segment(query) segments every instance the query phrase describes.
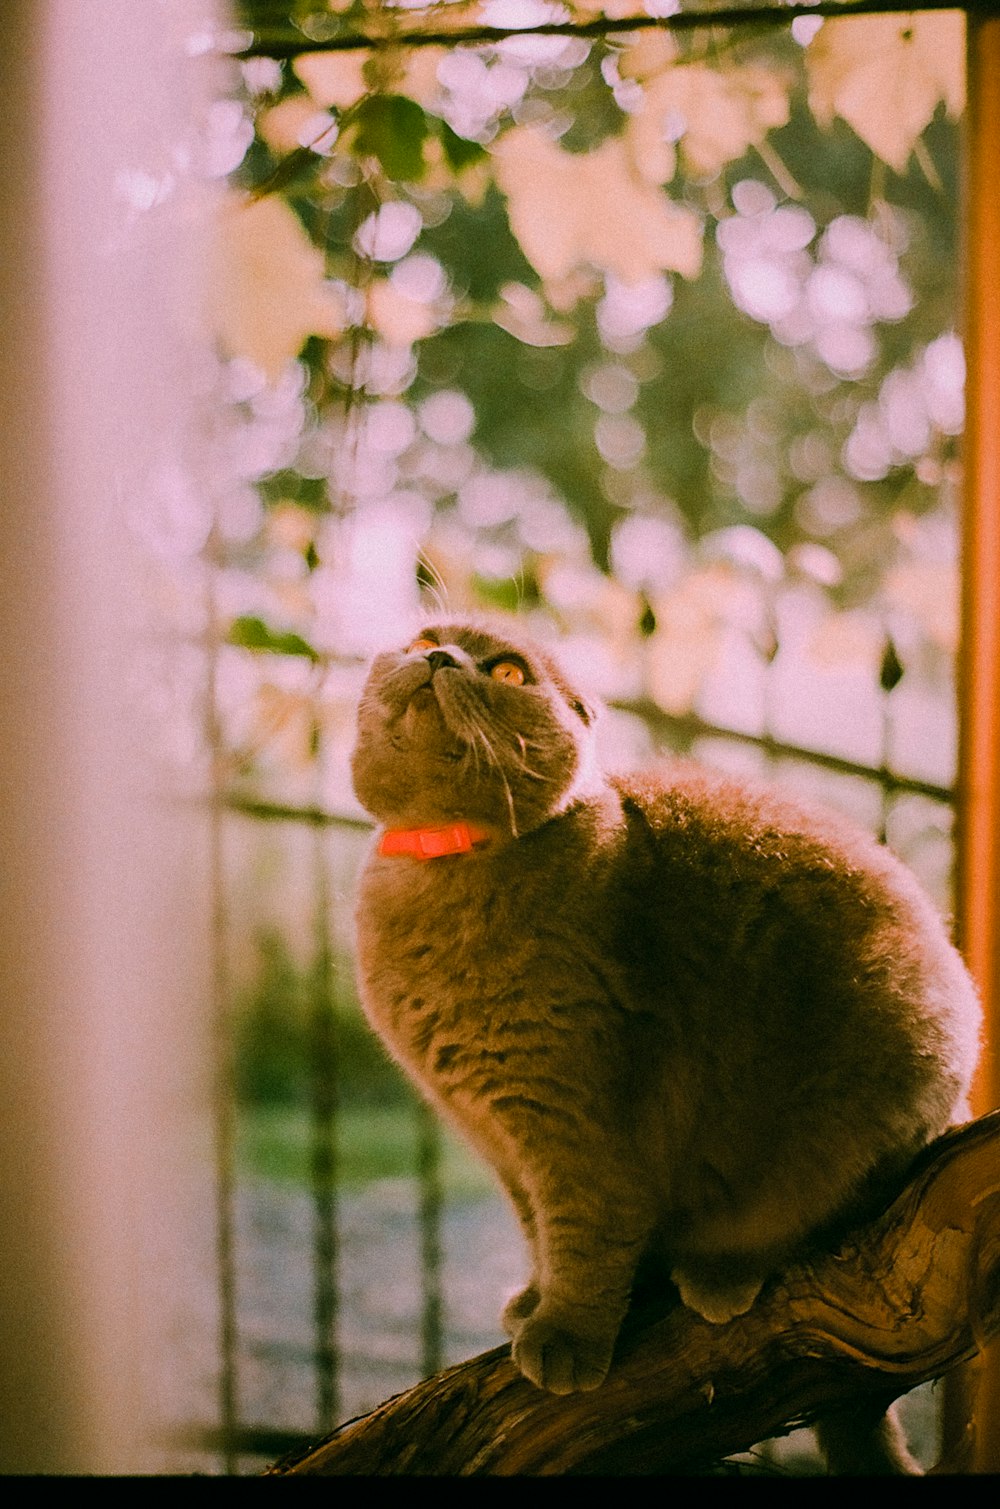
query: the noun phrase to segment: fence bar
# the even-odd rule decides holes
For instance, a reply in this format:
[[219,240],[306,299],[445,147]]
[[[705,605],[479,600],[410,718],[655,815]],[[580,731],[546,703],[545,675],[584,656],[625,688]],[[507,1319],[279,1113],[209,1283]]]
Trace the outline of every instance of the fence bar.
[[419,1213],[422,1291],[421,1337],[422,1343],[422,1373],[430,1377],[443,1366],[443,1313],[441,1228],[443,1207],[443,1192],[440,1167],[441,1155],[441,1140],[439,1127],[433,1114],[421,1100],[417,1105],[418,1148],[417,1153],[420,1205]]
[[[959,796],[958,916],[961,945],[982,992],[987,1024],[984,1054],[975,1090],[974,1109],[980,1115],[1000,1104],[1000,728],[1000,278],[996,259],[1000,240],[1000,202],[996,166],[1000,158],[1000,19],[970,19],[968,35],[969,104],[966,143],[966,197],[965,336],[968,366],[965,459],[966,492]],[[994,1344],[982,1360],[975,1417],[974,1472],[1000,1471],[1000,1349]]]
[[330,934],[331,903],[326,836],[318,827],[313,833],[315,917],[315,958],[313,967],[310,1033],[311,1130],[311,1181],[314,1228],[313,1254],[314,1276],[313,1308],[314,1312],[317,1429],[326,1433],[336,1425],[339,1412],[339,1352],[337,1343],[339,1251],[337,1209],[336,1125],[338,1090],[338,1070],[334,1008],[334,965]]

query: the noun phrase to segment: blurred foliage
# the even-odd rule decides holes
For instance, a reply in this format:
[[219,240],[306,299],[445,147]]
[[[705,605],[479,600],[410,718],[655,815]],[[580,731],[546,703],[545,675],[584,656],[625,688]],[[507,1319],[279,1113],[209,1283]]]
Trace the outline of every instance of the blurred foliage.
[[[221,222],[215,321],[236,435],[230,446],[240,486],[254,491],[228,541],[230,644],[267,662],[360,660],[423,600],[545,614],[593,665],[604,654],[599,696],[656,701],[670,715],[695,711],[733,627],[773,660],[782,591],[811,592],[824,656],[861,654],[872,688],[888,693],[906,673],[948,683],[955,649],[957,582],[954,541],[963,365],[955,326],[963,18],[957,13],[797,21],[788,29],[617,30],[599,38],[519,36],[494,44],[412,47],[393,41],[404,31],[594,18],[594,11],[533,1],[393,7],[362,0],[240,0],[237,17],[259,36],[299,44],[294,56],[241,62],[228,130],[231,191]],[[234,736],[244,773],[276,729],[288,749],[317,750],[323,739],[286,737],[302,699],[329,697],[312,726],[334,739],[343,690],[286,681],[256,699],[265,723]],[[310,52],[308,43],[368,30],[382,45],[340,52]],[[888,635],[897,665],[888,681],[880,657]]]
[[232,621],[227,634],[227,642],[260,652],[301,656],[314,661],[318,654],[301,636],[292,632],[276,632],[268,627],[260,617],[246,615],[237,617]]
[[[419,1124],[415,1106],[391,1103],[385,1106],[346,1103],[336,1120],[336,1169],[338,1188],[349,1188],[380,1179],[412,1179],[419,1162]],[[265,1103],[243,1108],[239,1125],[239,1155],[243,1165],[260,1177],[307,1186],[311,1179],[314,1131],[307,1112],[303,1108]],[[442,1154],[439,1170],[442,1191],[450,1198],[482,1197],[497,1190],[489,1170],[475,1159],[455,1138],[442,1128]]]
[[[337,1100],[332,1121],[338,1186],[347,1187],[374,1179],[411,1177],[418,1164],[422,1122],[414,1092],[363,1020],[353,986],[351,960],[336,956],[329,982],[297,964],[277,930],[258,934],[253,979],[234,1011],[233,1077],[240,1114],[238,1154],[243,1165],[262,1177],[302,1184],[311,1182],[316,1132],[312,1097],[316,1080],[329,1087],[331,1047],[337,1078]],[[443,1188],[451,1195],[480,1195],[496,1188],[488,1171],[444,1130],[440,1174]]]
[[[954,535],[963,372],[955,327],[962,19],[949,14],[812,22],[804,28],[535,38],[437,48],[385,47],[241,62],[213,127],[230,186],[220,218],[213,310],[225,404],[217,552],[225,632],[217,686],[234,778],[315,805],[344,806],[356,673],[371,648],[423,605],[515,611],[552,620],[583,665],[601,667],[600,695],[681,718],[701,710],[713,674],[741,639],[758,667],[773,664],[791,627],[805,621],[816,666],[858,660],[881,708],[918,680],[947,724],[957,627]],[[277,934],[259,935],[251,985],[235,1010],[235,1066],[244,1159],[273,1178],[308,1178],[316,1063],[331,1025],[338,1084],[338,1180],[408,1176],[416,1165],[418,1124],[412,1092],[362,1021],[346,957],[335,957],[330,983],[299,966]],[[400,29],[502,20],[510,1],[392,8],[365,0],[239,0],[238,17],[254,31],[301,44],[371,27],[389,41]],[[483,1173],[448,1139],[444,1167],[449,1189],[482,1188]],[[752,732],[769,730],[768,697],[706,716]],[[833,702],[817,744],[836,753],[851,724]],[[519,22],[593,13],[521,0]],[[886,727],[875,716],[871,764],[887,762]],[[752,685],[746,660],[733,681]]]
[[[309,970],[297,966],[282,936],[269,930],[257,936],[254,980],[234,1009],[234,1081],[239,1102],[244,1105],[282,1107],[301,1111],[310,1105],[317,1013],[333,1013],[332,1042],[343,1096],[355,1107],[365,1104],[402,1107],[413,1105],[409,1087],[361,1016],[353,984],[353,964],[348,958],[336,958],[329,986]],[[330,1066],[324,1062],[321,1067],[325,1076]]]

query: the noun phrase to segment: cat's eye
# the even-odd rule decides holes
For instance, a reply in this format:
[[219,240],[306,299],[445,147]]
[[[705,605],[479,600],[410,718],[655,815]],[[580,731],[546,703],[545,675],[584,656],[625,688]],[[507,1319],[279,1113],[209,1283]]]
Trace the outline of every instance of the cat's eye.
[[433,640],[427,637],[419,637],[408,646],[407,653],[426,653],[439,648],[438,644]]
[[492,679],[514,686],[521,686],[525,684],[527,678],[523,666],[516,661],[503,659],[497,662],[490,667],[489,673]]

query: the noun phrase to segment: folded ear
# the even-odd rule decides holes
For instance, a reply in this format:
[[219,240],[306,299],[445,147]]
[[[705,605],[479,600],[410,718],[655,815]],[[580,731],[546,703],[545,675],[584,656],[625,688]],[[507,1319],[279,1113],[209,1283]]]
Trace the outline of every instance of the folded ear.
[[599,704],[582,696],[571,683],[558,659],[542,650],[538,656],[544,665],[557,689],[570,709],[577,715],[586,726],[590,726],[598,716]]
[[570,707],[581,719],[585,725],[590,726],[597,716],[597,707],[573,693],[567,693],[567,700]]

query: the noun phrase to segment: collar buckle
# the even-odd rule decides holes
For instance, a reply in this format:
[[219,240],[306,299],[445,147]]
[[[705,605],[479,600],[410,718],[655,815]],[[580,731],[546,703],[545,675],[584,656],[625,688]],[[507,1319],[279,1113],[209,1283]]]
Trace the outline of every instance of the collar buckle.
[[378,846],[378,854],[389,857],[408,856],[421,861],[471,852],[476,846],[488,842],[490,835],[484,830],[462,819],[444,826],[412,829],[386,830],[381,836]]

